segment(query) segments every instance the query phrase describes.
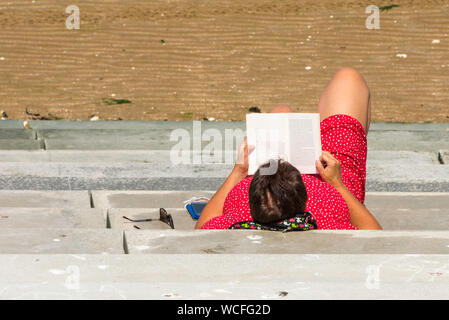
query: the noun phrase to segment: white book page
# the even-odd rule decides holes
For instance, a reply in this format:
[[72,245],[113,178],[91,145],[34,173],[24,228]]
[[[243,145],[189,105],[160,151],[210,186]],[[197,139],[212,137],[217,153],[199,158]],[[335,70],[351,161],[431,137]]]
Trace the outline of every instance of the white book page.
[[271,159],[279,159],[279,158],[287,160],[287,147],[286,143],[287,139],[286,122],[285,114],[262,114],[247,114],[246,118],[247,134],[247,142],[249,146],[253,146],[255,147],[254,151],[250,153],[248,158],[249,162],[249,167],[248,174],[253,175],[261,165],[266,163]]
[[288,161],[294,166],[303,174],[314,174],[318,173],[316,169],[315,160],[318,160],[321,153],[321,145],[320,122],[319,114],[307,114],[293,113],[287,115],[287,129],[288,135],[287,139]]

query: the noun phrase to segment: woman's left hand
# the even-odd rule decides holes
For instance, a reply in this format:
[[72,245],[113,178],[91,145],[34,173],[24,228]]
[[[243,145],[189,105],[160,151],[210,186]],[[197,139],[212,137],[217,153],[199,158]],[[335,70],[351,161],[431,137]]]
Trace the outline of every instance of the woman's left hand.
[[[319,173],[323,180],[333,186],[333,187],[338,189],[340,186],[344,185],[342,181],[341,172],[341,167],[340,163],[331,153],[327,151],[323,151],[322,154],[316,162],[316,167]],[[323,166],[326,165],[326,167]]]

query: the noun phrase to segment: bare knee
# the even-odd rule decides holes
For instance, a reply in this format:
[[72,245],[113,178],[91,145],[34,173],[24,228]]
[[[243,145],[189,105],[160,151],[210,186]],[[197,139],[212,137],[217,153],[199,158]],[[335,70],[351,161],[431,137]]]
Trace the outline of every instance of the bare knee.
[[269,112],[272,113],[292,113],[295,111],[292,108],[286,105],[278,105]]
[[339,69],[335,74],[336,75],[348,77],[352,77],[354,78],[361,77],[361,75],[359,71],[354,68],[350,67],[343,67]]
[[347,114],[359,120],[366,132],[368,131],[370,119],[370,91],[363,77],[360,72],[353,68],[346,67],[340,69],[336,72],[320,98],[318,106],[318,111],[323,119],[331,115],[338,114]]
[[367,85],[365,80],[359,71],[353,68],[349,67],[344,67],[340,69],[334,74],[334,79],[339,80],[356,85],[360,86],[366,89],[366,90],[369,95],[369,89]]

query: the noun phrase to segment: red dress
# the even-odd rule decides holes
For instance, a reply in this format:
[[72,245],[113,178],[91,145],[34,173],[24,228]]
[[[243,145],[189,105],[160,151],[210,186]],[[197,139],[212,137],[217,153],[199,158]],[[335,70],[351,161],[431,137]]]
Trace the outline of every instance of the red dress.
[[[342,178],[344,184],[359,201],[363,204],[365,197],[367,142],[366,135],[363,127],[359,121],[349,115],[333,115],[320,122],[322,149],[328,151],[340,161]],[[327,183],[323,181],[319,175],[301,174],[307,190],[308,198],[306,205],[306,211],[310,211],[316,216],[318,229],[349,230],[357,229],[350,221],[349,209],[344,199],[337,190]],[[223,215],[211,219],[203,225],[201,229],[227,229],[234,223],[247,220],[252,220],[249,205],[248,189],[253,176],[248,176],[234,187],[228,194],[224,202]]]

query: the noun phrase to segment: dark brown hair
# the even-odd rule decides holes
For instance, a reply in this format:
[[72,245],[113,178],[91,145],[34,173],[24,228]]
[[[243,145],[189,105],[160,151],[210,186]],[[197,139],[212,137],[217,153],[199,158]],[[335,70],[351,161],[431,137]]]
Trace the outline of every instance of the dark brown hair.
[[[299,213],[304,213],[307,199],[307,193],[306,188],[299,171],[288,162],[280,160],[273,160],[259,167],[252,180],[249,189],[249,203],[251,215],[254,221],[260,223],[270,223],[290,218]],[[261,169],[265,169],[271,166],[276,166],[277,161],[277,169],[275,173],[270,175],[265,174],[261,174]]]

